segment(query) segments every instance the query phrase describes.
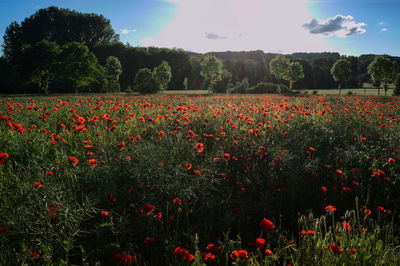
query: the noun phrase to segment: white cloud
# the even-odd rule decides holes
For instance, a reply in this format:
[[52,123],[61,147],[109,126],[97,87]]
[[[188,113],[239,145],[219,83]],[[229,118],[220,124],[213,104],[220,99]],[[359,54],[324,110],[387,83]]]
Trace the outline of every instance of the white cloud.
[[280,52],[289,53],[299,51],[309,52],[314,51],[335,51],[322,36],[309,34],[301,25],[313,19],[305,6],[306,0],[164,0],[178,5],[178,11],[176,17],[165,26],[157,36],[149,36],[141,40],[143,46],[176,47],[198,52],[237,50],[263,50],[267,52]]
[[356,23],[351,15],[345,16],[339,14],[334,17],[330,18],[326,20],[320,20],[314,19],[309,23],[303,25],[304,28],[308,29],[311,34],[322,34],[326,36],[336,36],[344,38],[354,34],[362,34],[366,32],[366,31],[363,27],[367,25],[364,23]]
[[378,23],[378,26],[385,26],[388,24],[386,22],[382,21]]
[[131,29],[122,29],[121,32],[122,35],[126,35],[132,32],[136,32],[138,30],[134,29],[129,30]]
[[381,31],[388,31],[388,28],[381,28]]

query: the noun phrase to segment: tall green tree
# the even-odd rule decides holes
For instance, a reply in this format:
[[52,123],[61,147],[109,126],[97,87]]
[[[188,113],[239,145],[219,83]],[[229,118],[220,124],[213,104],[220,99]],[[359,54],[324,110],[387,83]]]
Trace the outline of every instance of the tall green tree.
[[46,40],[43,40],[33,45],[26,45],[22,51],[22,56],[20,61],[17,67],[22,76],[24,80],[23,84],[29,87],[32,86],[38,88],[42,93],[48,94],[50,85],[53,81],[57,74],[58,58],[61,51],[59,45],[54,42],[50,42]]
[[157,91],[163,91],[167,88],[168,84],[170,81],[172,76],[171,72],[171,68],[165,60],[161,64],[153,69],[152,75],[156,88]]
[[44,39],[63,45],[70,42],[78,42],[87,46],[92,50],[95,45],[105,43],[110,43],[118,41],[119,37],[112,28],[110,21],[101,15],[82,13],[67,9],[52,6],[47,8],[38,10],[36,13],[27,18],[20,24],[14,21],[7,28],[4,36],[3,51],[7,60],[14,62],[21,54],[23,45],[28,44],[32,45]]
[[291,62],[289,66],[289,68],[288,77],[290,90],[294,89],[293,88],[293,84],[297,81],[304,78],[304,74],[302,65],[298,62]]
[[135,90],[136,90],[142,93],[154,93],[155,91],[155,86],[153,78],[152,71],[148,68],[142,68],[136,73],[134,81]]
[[297,81],[303,78],[304,78],[303,68],[301,64],[298,62],[291,62],[290,59],[289,59],[282,55],[278,55],[270,61],[270,70],[273,76],[274,76],[278,79],[285,80],[289,82],[291,91],[293,88],[293,84]]
[[394,80],[396,76],[397,67],[396,63],[391,61],[389,58],[382,56],[377,56],[371,63],[368,67],[368,72],[371,76],[372,81],[377,84],[379,84],[378,95],[380,94],[380,88],[383,87],[386,96],[387,92],[388,84],[394,81]]
[[62,83],[67,86],[71,86],[74,92],[76,93],[80,91],[83,92],[91,91],[92,87],[98,82],[99,74],[100,76],[101,67],[98,63],[96,56],[91,52],[90,52],[88,47],[80,43],[76,42],[72,42],[64,45],[61,49],[62,50],[59,56],[60,65],[58,71],[59,77]]
[[284,56],[283,55],[279,55],[275,57],[270,61],[270,70],[272,75],[277,79],[281,80],[285,80],[287,79],[287,75],[290,63],[290,60]]
[[343,58],[336,61],[331,69],[331,73],[335,81],[338,82],[339,94],[340,96],[342,87],[343,84],[350,80],[351,74],[351,63],[347,60]]
[[222,62],[219,59],[212,55],[208,55],[203,58],[203,59],[200,64],[201,68],[201,70],[200,74],[203,78],[209,82],[209,93],[212,93],[215,87],[216,83],[222,79],[222,70],[223,66]]
[[106,60],[105,70],[108,82],[108,91],[112,92],[116,92],[120,91],[119,77],[122,72],[122,67],[120,62],[118,58],[114,56],[108,56]]

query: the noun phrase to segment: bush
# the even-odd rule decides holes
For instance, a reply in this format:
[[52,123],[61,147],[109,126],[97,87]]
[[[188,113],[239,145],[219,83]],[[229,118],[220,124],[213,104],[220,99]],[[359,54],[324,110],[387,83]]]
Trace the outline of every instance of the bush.
[[229,90],[229,93],[240,93],[242,94],[247,92],[249,88],[248,78],[244,78],[241,82],[237,82],[236,85]]
[[248,93],[260,94],[269,93],[286,93],[290,92],[289,88],[285,85],[279,84],[270,83],[262,82],[261,82],[256,85],[255,86],[248,89]]

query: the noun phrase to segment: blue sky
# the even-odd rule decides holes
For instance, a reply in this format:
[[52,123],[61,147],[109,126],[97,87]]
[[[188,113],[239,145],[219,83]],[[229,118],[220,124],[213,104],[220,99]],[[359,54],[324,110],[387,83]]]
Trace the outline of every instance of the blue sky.
[[400,9],[400,0],[231,0],[108,0],[104,1],[82,0],[0,0],[0,33],[4,34],[6,28],[13,20],[20,22],[40,9],[53,5],[83,12],[102,14],[110,20],[115,31],[120,34],[121,41],[125,43],[129,42],[132,46],[146,46],[175,47],[198,52],[237,50],[261,50],[280,53],[337,51],[342,54],[357,55],[370,53],[400,56],[400,21],[398,13]]

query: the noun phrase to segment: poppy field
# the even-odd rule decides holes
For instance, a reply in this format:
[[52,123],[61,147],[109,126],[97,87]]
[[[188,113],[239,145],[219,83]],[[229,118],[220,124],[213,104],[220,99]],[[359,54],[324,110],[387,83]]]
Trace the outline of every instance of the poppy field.
[[291,97],[274,95],[207,96],[163,95],[140,96],[120,95],[21,97],[0,98],[0,261],[8,265],[192,265],[316,265],[371,264],[400,265],[400,227],[399,223],[400,195],[400,99],[396,97],[318,96]]

